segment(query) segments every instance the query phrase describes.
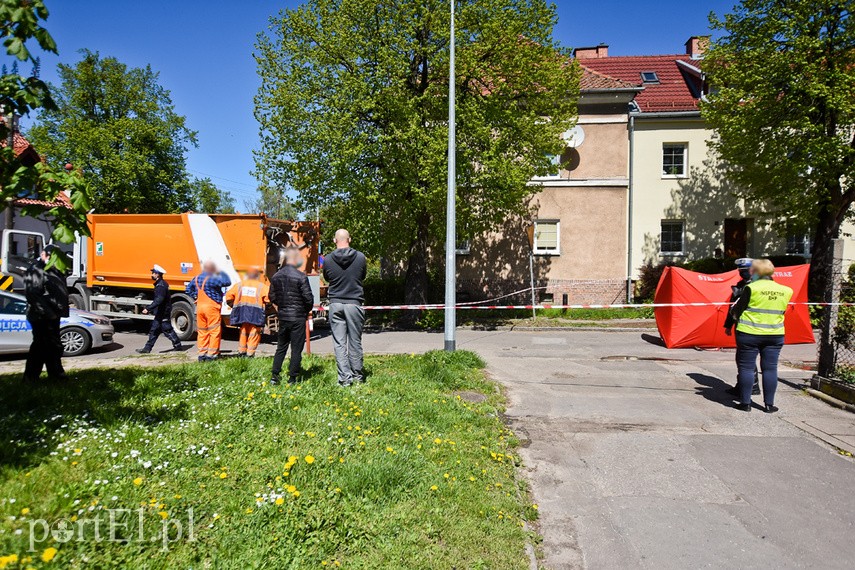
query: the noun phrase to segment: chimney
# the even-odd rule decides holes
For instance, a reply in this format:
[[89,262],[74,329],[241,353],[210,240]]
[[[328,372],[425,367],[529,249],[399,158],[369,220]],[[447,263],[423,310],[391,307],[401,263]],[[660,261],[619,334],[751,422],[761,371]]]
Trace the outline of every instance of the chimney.
[[573,54],[576,59],[595,59],[608,57],[608,45],[603,43],[593,47],[582,47],[574,49]]
[[685,45],[686,47],[686,54],[690,56],[694,59],[701,59],[709,47],[710,41],[710,35],[705,35],[703,36],[691,36]]

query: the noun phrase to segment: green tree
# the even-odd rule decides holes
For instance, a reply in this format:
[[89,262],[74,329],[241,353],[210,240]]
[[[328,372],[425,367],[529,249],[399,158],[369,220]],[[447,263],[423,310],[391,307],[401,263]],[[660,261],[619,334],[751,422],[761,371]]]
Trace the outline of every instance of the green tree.
[[244,202],[244,207],[247,212],[254,213],[263,213],[269,217],[276,219],[291,220],[296,220],[298,215],[297,210],[287,197],[285,191],[279,187],[272,187],[261,184],[258,188],[258,197],[253,200],[248,200]]
[[[40,109],[51,110],[55,107],[49,88],[38,76],[39,59],[32,52],[34,41],[42,51],[57,53],[56,43],[42,24],[50,14],[41,0],[0,0],[0,36],[7,54],[16,60],[9,71],[4,67],[0,80],[0,108],[7,117],[7,121],[0,121],[0,139],[6,143],[0,150],[0,198],[4,209],[11,208],[11,202],[22,196],[34,196],[52,203],[61,192],[67,192],[73,208],[60,207],[28,206],[24,208],[23,215],[34,216],[40,215],[52,219],[54,228],[51,237],[54,242],[72,243],[76,232],[87,235],[86,213],[89,208],[86,183],[79,171],[52,168],[40,161],[31,166],[23,165],[16,156],[13,145],[7,143],[13,137],[14,123],[18,117]],[[55,251],[49,263],[64,269],[67,265],[67,256]],[[17,61],[31,63],[34,67],[28,76],[21,75]]]
[[[285,10],[258,39],[256,58],[262,83],[256,99],[256,117],[260,124],[261,148],[256,154],[257,171],[265,184],[296,189],[301,211],[321,209],[347,213],[346,224],[354,236],[354,245],[374,255],[405,261],[408,302],[423,302],[428,288],[428,266],[432,258],[440,262],[445,220],[450,13],[447,0],[399,0],[380,2],[357,0],[310,0],[298,8]],[[457,1],[458,231],[463,238],[496,228],[511,215],[525,214],[527,199],[539,190],[528,181],[551,168],[550,155],[559,155],[563,148],[560,136],[574,121],[578,96],[578,68],[551,38],[556,18],[554,7],[545,0],[461,0]]]
[[855,28],[851,17],[854,1],[794,0],[744,0],[722,20],[711,15],[712,26],[722,33],[702,63],[715,89],[702,109],[704,116],[717,133],[713,147],[728,166],[726,174],[742,186],[745,197],[765,214],[794,230],[811,231],[813,239],[811,282],[814,297],[824,294],[832,251],[831,241],[839,236],[842,223],[851,217],[855,190],[851,183],[855,175]]
[[195,210],[206,213],[235,213],[235,203],[233,198],[228,191],[221,189],[207,177],[200,179],[196,178],[191,183],[191,194]]
[[27,133],[33,144],[55,164],[71,163],[83,169],[91,184],[93,206],[97,211],[107,213],[161,213],[185,210],[193,206],[192,191],[185,165],[187,147],[196,145],[196,133],[187,128],[185,117],[176,113],[168,91],[158,83],[158,74],[150,68],[130,68],[113,57],[101,57],[98,53],[84,50],[80,61],[73,65],[60,64],[58,68],[61,84],[55,90],[57,107],[43,111],[37,124]]

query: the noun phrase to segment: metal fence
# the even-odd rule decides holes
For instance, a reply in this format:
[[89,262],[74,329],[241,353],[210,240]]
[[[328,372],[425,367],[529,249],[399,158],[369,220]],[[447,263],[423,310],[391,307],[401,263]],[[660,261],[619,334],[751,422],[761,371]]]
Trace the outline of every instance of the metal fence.
[[833,261],[830,268],[828,285],[823,301],[831,305],[823,307],[812,307],[813,316],[819,319],[820,335],[818,346],[818,376],[855,382],[855,306],[846,306],[845,303],[855,303],[855,260],[843,259],[843,240],[835,240]]

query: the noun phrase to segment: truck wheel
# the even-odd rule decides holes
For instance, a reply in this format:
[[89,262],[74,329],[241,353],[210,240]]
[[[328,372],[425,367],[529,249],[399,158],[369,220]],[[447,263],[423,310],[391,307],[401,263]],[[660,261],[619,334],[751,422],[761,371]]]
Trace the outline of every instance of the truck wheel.
[[74,357],[86,353],[90,348],[92,341],[91,337],[88,332],[81,328],[74,326],[66,327],[61,330],[60,337],[63,347],[63,357]]
[[181,341],[190,340],[196,331],[196,325],[195,312],[190,304],[183,301],[176,301],[172,306],[170,318],[172,326]]
[[79,310],[84,311],[88,310],[84,297],[78,293],[70,293],[68,297],[70,306]]

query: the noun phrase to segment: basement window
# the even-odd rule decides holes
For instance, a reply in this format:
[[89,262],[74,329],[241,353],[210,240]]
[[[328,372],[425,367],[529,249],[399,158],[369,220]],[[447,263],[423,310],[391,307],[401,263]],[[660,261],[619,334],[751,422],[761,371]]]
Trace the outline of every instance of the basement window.
[[641,73],[641,79],[644,84],[659,84],[660,82],[659,78],[656,72],[652,71],[645,71]]

